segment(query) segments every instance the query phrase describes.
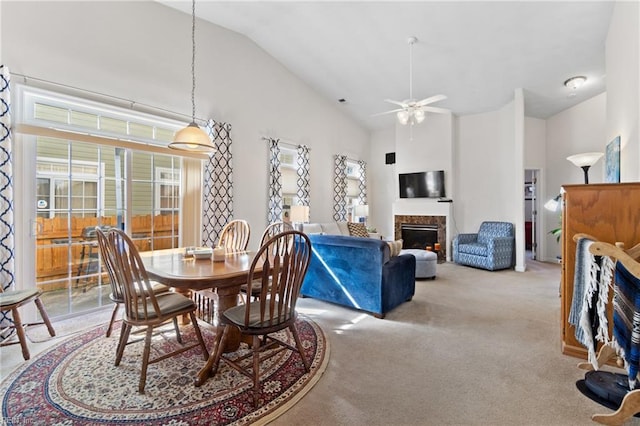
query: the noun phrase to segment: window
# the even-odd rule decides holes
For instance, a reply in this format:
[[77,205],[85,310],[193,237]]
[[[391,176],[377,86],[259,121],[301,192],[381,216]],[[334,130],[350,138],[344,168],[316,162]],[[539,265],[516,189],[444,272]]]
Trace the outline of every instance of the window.
[[360,196],[360,167],[358,163],[352,160],[346,159],[346,182],[347,186],[346,193],[346,205],[347,211],[351,212],[354,205],[360,204],[358,200]]
[[46,218],[65,217],[70,213],[75,217],[98,217],[99,172],[100,164],[93,162],[77,162],[70,165],[62,159],[38,157],[36,167],[36,193],[37,217]]
[[156,167],[155,171],[156,175],[155,184],[155,190],[156,194],[154,211],[158,214],[163,215],[174,214],[178,213],[180,197],[180,170],[173,170],[169,168],[161,167]]
[[32,88],[23,88],[25,107],[22,112],[21,122],[36,124],[49,128],[57,128],[79,132],[85,131],[89,134],[97,134],[108,137],[126,139],[149,143],[154,145],[165,146],[172,141],[174,132],[185,125],[169,120],[163,120],[147,114],[139,113],[59,94],[53,94]]
[[283,217],[290,217],[290,206],[300,204],[297,195],[297,149],[286,147],[280,145],[280,165],[282,180]]

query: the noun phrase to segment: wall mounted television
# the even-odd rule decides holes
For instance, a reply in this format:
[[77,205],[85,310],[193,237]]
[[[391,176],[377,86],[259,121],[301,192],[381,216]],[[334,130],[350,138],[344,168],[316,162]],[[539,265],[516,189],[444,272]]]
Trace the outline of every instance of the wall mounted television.
[[432,171],[399,174],[399,190],[400,198],[442,198],[446,197],[445,190],[444,170]]

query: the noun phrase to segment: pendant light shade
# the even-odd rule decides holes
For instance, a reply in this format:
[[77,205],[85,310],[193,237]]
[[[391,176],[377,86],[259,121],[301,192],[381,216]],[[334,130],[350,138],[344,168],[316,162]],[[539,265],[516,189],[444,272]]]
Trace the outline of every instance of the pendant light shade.
[[195,115],[195,53],[196,49],[195,44],[195,0],[192,0],[192,59],[191,63],[192,83],[191,99],[192,105],[192,121],[188,126],[176,132],[173,142],[169,144],[169,148],[179,150],[204,153],[214,153],[216,150],[215,146],[207,134],[196,124]]
[[212,143],[208,135],[194,122],[192,122],[186,127],[176,132],[173,142],[169,144],[169,148],[195,152],[215,152],[215,147]]

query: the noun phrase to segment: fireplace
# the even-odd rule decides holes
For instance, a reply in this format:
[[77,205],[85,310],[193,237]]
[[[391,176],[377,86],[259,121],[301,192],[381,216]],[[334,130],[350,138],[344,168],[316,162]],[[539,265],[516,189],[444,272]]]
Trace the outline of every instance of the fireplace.
[[420,224],[411,224],[401,223],[401,237],[403,240],[403,249],[427,249],[427,247],[433,249],[436,243],[438,243],[438,225]]
[[[420,244],[420,248],[424,249],[428,245],[435,249],[435,243],[440,243],[440,250],[434,250],[438,256],[438,262],[441,263],[445,261],[447,252],[446,233],[446,216],[408,215],[394,215],[394,236],[396,240],[403,239],[403,248],[410,248],[415,244]],[[425,241],[419,242],[413,241],[416,239]],[[404,238],[408,230],[409,236]]]

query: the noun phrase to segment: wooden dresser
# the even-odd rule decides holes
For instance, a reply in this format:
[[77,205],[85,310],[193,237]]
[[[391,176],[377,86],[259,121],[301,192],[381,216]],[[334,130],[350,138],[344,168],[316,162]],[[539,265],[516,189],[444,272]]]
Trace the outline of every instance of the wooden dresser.
[[[640,183],[563,185],[562,234],[561,238],[562,250],[561,307],[561,327],[562,353],[583,358],[587,356],[586,350],[575,338],[575,329],[567,322],[572,302],[576,244],[573,240],[573,236],[578,233],[587,233],[602,241],[613,243],[622,241],[627,249],[640,242]],[[608,312],[611,319],[612,310],[611,305]]]

